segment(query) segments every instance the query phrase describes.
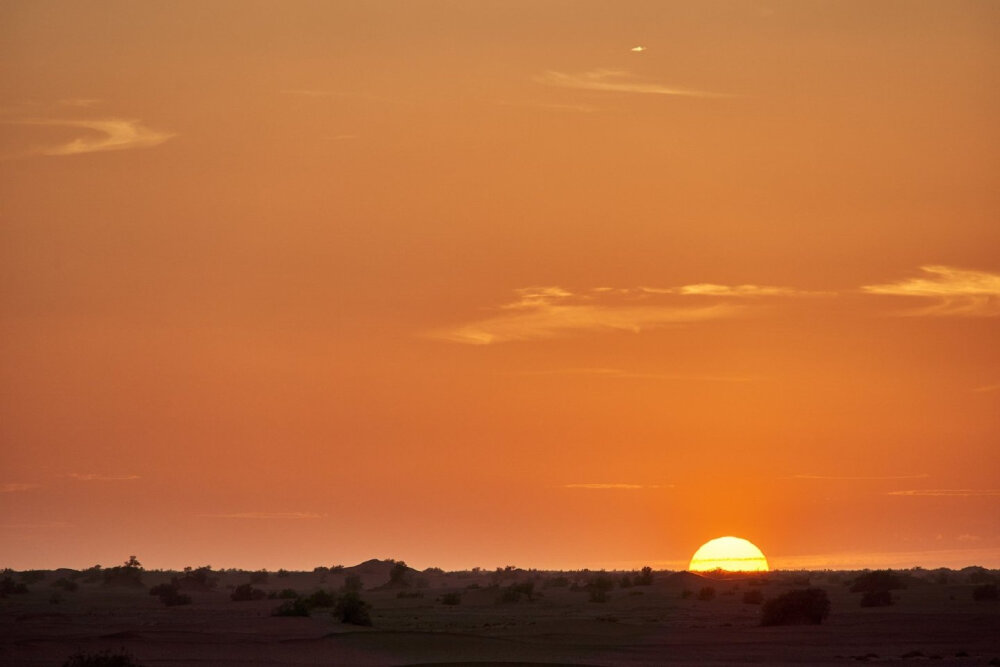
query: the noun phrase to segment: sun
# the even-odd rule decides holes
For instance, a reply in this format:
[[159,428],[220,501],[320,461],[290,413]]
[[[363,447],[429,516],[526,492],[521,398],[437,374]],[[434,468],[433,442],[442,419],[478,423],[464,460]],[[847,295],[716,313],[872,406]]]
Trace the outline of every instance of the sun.
[[696,551],[691,560],[689,566],[689,571],[707,571],[720,570],[736,572],[760,572],[769,570],[768,563],[763,553],[756,545],[745,539],[729,536],[709,540]]

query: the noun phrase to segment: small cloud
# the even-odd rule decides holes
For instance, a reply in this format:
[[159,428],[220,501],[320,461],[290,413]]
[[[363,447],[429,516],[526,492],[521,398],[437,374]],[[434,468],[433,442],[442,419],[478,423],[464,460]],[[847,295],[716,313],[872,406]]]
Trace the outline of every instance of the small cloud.
[[562,488],[573,489],[602,490],[631,490],[650,489],[673,488],[673,485],[651,485],[624,483],[575,483],[562,485]]
[[898,496],[950,497],[977,497],[1000,496],[1000,490],[994,489],[924,489],[920,490],[905,490],[888,492],[887,495]]
[[241,513],[205,514],[200,516],[211,518],[230,519],[271,520],[305,520],[322,518],[322,514],[307,512],[245,512]]
[[557,87],[598,91],[706,98],[732,97],[730,95],[698,90],[687,89],[656,83],[635,80],[633,75],[626,71],[607,69],[599,69],[577,74],[549,71],[535,77],[535,82]]
[[723,376],[688,374],[674,374],[637,372],[608,368],[568,368],[562,369],[518,372],[517,375],[584,375],[613,378],[690,381],[727,382],[750,382],[755,378],[739,376]]
[[59,105],[81,108],[90,108],[100,104],[103,100],[91,98],[71,98],[69,99],[64,99],[59,101]]
[[924,472],[919,474],[894,475],[880,476],[835,476],[807,474],[797,474],[790,477],[793,479],[823,480],[840,480],[855,481],[878,480],[898,480],[926,478],[930,476]]
[[0,483],[0,493],[16,493],[31,490],[39,487],[39,484],[15,482],[10,482],[6,483]]
[[940,265],[930,265],[920,267],[927,276],[906,279],[892,283],[862,286],[863,291],[870,294],[915,297],[934,300],[932,305],[905,313],[911,315],[942,316],[1000,316],[1000,274],[982,271],[961,269]]
[[957,541],[964,542],[978,542],[982,540],[981,536],[970,534],[962,534],[957,536]]
[[640,53],[645,51],[648,49],[645,47],[640,45],[638,46],[633,47],[629,50],[632,52]]
[[973,391],[982,393],[991,392],[998,390],[1000,390],[1000,383],[993,383],[995,384],[986,385],[975,388]]
[[139,479],[140,475],[109,475],[90,473],[68,473],[66,476],[73,479],[81,481],[123,481]]
[[11,121],[17,124],[25,125],[82,128],[93,132],[66,143],[34,149],[29,154],[52,156],[65,156],[108,151],[155,147],[177,135],[156,131],[146,127],[136,120],[118,119],[106,119],[102,120],[35,120]]
[[741,309],[730,304],[717,304],[697,307],[660,304],[598,303],[592,295],[578,295],[558,287],[534,287],[517,290],[518,300],[498,307],[498,315],[451,329],[431,333],[430,337],[457,343],[484,345],[513,341],[548,339],[577,332],[626,331],[637,333],[641,331],[671,325],[734,317]]

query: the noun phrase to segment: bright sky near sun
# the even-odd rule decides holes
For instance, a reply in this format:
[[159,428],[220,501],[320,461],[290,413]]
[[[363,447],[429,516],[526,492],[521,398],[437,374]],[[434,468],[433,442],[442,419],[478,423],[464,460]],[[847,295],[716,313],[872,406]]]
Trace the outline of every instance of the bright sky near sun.
[[1000,3],[958,1],[788,2],[569,2],[539,0],[467,2],[31,2],[5,2],[0,19],[0,567],[111,565],[135,552],[147,566],[308,567],[394,556],[418,566],[605,567],[687,562],[699,545],[717,535],[741,535],[761,547],[773,567],[907,556],[912,565],[1000,564]]

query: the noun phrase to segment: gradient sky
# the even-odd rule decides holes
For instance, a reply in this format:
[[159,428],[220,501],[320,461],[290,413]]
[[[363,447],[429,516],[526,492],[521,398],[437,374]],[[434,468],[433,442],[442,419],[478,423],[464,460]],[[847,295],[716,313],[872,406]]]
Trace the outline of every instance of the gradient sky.
[[134,552],[149,567],[310,567],[386,556],[441,567],[683,567],[700,543],[721,535],[744,536],[760,546],[773,566],[1000,565],[1000,3],[955,1],[795,2],[513,2],[30,2],[0,4],[0,565],[18,568],[115,564]]

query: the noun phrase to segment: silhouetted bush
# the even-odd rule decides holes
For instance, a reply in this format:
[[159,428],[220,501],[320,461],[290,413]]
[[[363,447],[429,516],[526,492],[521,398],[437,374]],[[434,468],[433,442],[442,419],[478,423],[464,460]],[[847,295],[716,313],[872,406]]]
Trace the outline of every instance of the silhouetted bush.
[[150,588],[149,594],[158,596],[162,603],[167,606],[176,606],[190,604],[192,601],[191,597],[181,592],[175,577],[170,583],[164,583]]
[[361,577],[356,574],[350,574],[345,579],[342,589],[345,592],[351,592],[358,593],[363,590],[363,585]]
[[564,576],[557,576],[545,580],[543,584],[543,588],[562,588],[569,587],[570,583],[569,579]]
[[997,601],[1000,597],[1000,593],[996,584],[983,584],[973,588],[973,600],[978,602],[987,601]]
[[322,574],[324,575],[330,573],[330,568],[326,566],[318,566],[313,569],[313,574]]
[[189,567],[185,567],[182,576],[173,578],[179,588],[186,590],[206,591],[215,590],[218,578],[214,576],[211,567],[206,565],[195,569]]
[[587,584],[588,598],[590,602],[599,603],[603,603],[610,599],[610,592],[614,585],[613,579],[609,576],[603,574],[599,574],[590,578]]
[[295,617],[308,617],[310,614],[309,607],[304,599],[298,598],[293,600],[289,600],[276,607],[272,612],[272,616]]
[[102,572],[102,581],[104,586],[117,586],[142,587],[142,574],[143,570],[140,563],[134,554],[126,561],[124,565],[105,569]]
[[763,593],[759,590],[752,590],[744,592],[742,599],[743,603],[750,604],[762,604],[763,600]]
[[633,579],[633,585],[638,586],[650,586],[653,582],[653,575],[651,567],[646,566],[641,569],[640,574]]
[[299,597],[298,592],[295,590],[290,588],[286,588],[276,592],[273,592],[268,596],[277,599],[295,599]]
[[497,601],[500,603],[515,603],[520,601],[522,596],[526,596],[530,602],[534,599],[534,581],[526,581],[524,582],[513,583],[502,589],[501,594]]
[[28,588],[23,582],[16,582],[9,575],[0,580],[0,598],[4,598],[8,595],[28,594]]
[[403,588],[411,586],[410,575],[410,570],[404,561],[397,561],[390,570],[389,579],[387,586],[391,588]]
[[40,570],[28,570],[20,573],[19,577],[21,581],[27,585],[31,585],[39,582],[45,579],[45,572]]
[[627,574],[624,574],[619,581],[619,587],[624,589],[625,588],[629,588],[633,585],[631,576]]
[[761,625],[768,626],[781,625],[820,624],[829,615],[830,603],[826,591],[819,588],[809,588],[790,591],[765,602],[762,606]]
[[247,583],[235,587],[230,597],[234,601],[249,601],[262,599],[267,596],[263,590],[254,588],[251,584]]
[[84,583],[96,583],[102,578],[102,570],[101,565],[97,564],[85,570],[81,573]]
[[63,667],[143,667],[141,663],[137,662],[133,656],[122,649],[117,652],[106,651],[99,653],[90,654],[80,653],[75,654],[63,663]]
[[336,597],[331,593],[321,589],[314,592],[303,600],[309,608],[318,608],[333,607],[336,603]]
[[710,601],[714,599],[716,595],[716,591],[714,587],[709,586],[705,586],[700,589],[697,596],[699,600],[706,601]]
[[444,594],[441,598],[441,603],[445,605],[459,605],[461,601],[461,594],[457,592],[451,592]]
[[683,599],[687,599],[691,598],[694,594],[692,590],[688,589],[684,589],[681,594],[681,598]]
[[338,601],[335,609],[335,613],[341,620],[341,622],[357,625],[368,626],[372,625],[372,622],[369,611],[369,605],[355,592],[345,592]]
[[887,590],[871,590],[864,593],[860,601],[860,607],[872,607],[891,606],[893,602],[891,591]]
[[269,577],[269,573],[266,569],[262,569],[250,573],[249,578],[249,582],[252,584],[263,584],[267,583]]
[[893,590],[906,589],[906,584],[902,577],[897,573],[891,570],[874,570],[876,571],[865,572],[854,579],[850,587],[850,592],[892,591]]
[[75,581],[63,577],[58,579],[51,584],[53,587],[60,588],[65,591],[70,592],[74,592],[78,590],[79,586]]

